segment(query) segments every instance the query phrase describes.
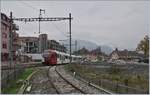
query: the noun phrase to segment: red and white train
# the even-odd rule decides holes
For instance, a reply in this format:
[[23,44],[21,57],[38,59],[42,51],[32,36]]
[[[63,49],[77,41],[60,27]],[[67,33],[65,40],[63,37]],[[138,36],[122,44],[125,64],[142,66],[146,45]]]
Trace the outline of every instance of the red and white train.
[[[66,53],[61,52],[54,50],[45,50],[43,54],[42,55],[44,59],[44,60],[43,64],[47,65],[51,65],[64,64],[69,63],[70,61],[70,55]],[[71,55],[71,59],[72,61],[70,62],[79,62],[82,60],[82,56]]]

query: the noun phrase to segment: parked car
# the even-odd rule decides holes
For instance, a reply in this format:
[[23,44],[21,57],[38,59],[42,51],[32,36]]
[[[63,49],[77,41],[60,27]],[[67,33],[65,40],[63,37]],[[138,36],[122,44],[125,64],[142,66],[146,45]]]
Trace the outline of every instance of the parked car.
[[123,60],[116,60],[115,63],[118,64],[125,64],[127,63]]

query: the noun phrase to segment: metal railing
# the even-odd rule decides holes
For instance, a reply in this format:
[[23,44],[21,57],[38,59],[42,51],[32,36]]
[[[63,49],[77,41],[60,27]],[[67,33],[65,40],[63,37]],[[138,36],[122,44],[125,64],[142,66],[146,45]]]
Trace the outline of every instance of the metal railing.
[[89,83],[92,83],[97,85],[114,93],[125,94],[147,94],[150,92],[147,90],[145,90],[131,87],[120,84],[116,82],[108,81],[110,80],[98,79],[93,80],[95,79],[89,79],[86,77],[81,76],[83,75],[77,74],[76,73],[76,78],[77,78],[83,81],[85,79],[87,81],[89,81]]

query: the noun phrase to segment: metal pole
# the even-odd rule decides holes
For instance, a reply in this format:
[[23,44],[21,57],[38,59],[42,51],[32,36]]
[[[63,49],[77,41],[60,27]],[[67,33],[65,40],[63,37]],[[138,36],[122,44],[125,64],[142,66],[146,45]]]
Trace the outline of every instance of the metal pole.
[[75,40],[75,51],[77,51],[77,40]]
[[40,26],[41,14],[41,10],[40,8],[39,20],[39,35],[40,33]]
[[39,20],[39,35],[40,33],[40,23],[42,16],[42,10],[45,14],[45,10],[40,9]]
[[70,64],[72,62],[71,53],[71,13],[69,13],[69,33],[70,41],[69,39],[70,47]]
[[12,11],[10,14],[10,46],[9,44],[10,48],[10,63],[12,63],[12,57],[13,59],[12,52],[12,36],[13,28],[12,23],[13,25],[12,16]]
[[40,33],[40,17],[39,19],[39,35]]
[[[12,12],[10,12],[10,25],[9,38],[9,65],[11,69],[12,59],[12,22],[13,24],[12,17]],[[10,71],[9,69],[8,72],[8,80],[9,82]]]

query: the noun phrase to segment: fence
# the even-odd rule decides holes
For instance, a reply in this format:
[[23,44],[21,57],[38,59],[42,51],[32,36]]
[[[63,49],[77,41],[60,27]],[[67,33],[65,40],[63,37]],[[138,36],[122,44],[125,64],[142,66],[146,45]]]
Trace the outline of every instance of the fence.
[[110,80],[98,79],[94,79],[96,80],[92,79],[93,80],[89,79],[86,77],[81,76],[83,75],[77,74],[76,73],[76,78],[80,79],[81,81],[90,80],[92,81],[88,81],[91,83],[93,83],[99,86],[112,92],[112,93],[127,94],[147,94],[150,92],[147,90],[148,91],[144,90],[135,88],[123,85],[116,82],[108,81]]
[[3,61],[1,65],[4,65],[9,67],[9,66],[14,69],[2,70],[1,71],[1,93],[3,93],[4,89],[10,87],[12,82],[15,80],[17,80],[18,77],[22,74],[25,69],[20,65],[17,64],[19,64],[26,63],[32,60],[28,57],[29,56],[23,55],[19,56],[15,56],[17,57],[13,59],[16,59],[14,60],[13,61],[10,65],[9,61],[4,62]]
[[[1,73],[1,86],[2,90],[5,88],[9,87],[11,83],[12,82],[18,78],[22,73],[24,71],[23,67],[15,65],[12,65],[10,66],[14,68],[12,69],[6,70],[2,70]],[[14,64],[14,63],[13,62],[13,64]]]

